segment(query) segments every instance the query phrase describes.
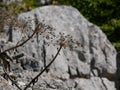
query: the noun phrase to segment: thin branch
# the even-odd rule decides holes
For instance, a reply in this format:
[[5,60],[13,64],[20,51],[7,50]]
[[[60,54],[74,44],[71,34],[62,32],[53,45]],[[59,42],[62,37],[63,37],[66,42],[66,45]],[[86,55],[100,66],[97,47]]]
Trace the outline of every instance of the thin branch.
[[32,38],[36,33],[36,31],[37,33],[40,25],[41,24],[38,24],[34,31],[28,38],[29,39],[27,39],[23,42],[17,45],[5,50],[2,52],[0,54],[3,53],[7,52],[8,51],[12,50],[21,46],[22,46]]
[[62,45],[60,45],[60,47],[57,52],[53,59],[52,60],[40,73],[31,80],[28,84],[23,90],[27,90],[28,86],[29,88],[31,84],[35,82],[38,78],[40,76],[41,76],[44,71],[47,70],[47,69],[55,60],[59,54],[62,48]]
[[14,85],[20,90],[22,90],[14,80],[10,77],[8,73],[4,70],[5,75],[7,76],[12,83]]

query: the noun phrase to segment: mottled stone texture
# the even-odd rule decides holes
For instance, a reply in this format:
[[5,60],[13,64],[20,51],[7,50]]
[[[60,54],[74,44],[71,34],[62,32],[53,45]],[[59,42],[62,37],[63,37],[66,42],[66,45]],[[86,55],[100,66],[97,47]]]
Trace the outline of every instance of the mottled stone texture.
[[[100,28],[93,24],[89,22],[82,16],[78,10],[70,6],[44,6],[46,7],[41,7],[36,9],[29,12],[23,13],[19,15],[19,19],[25,22],[29,19],[31,19],[32,20],[30,24],[33,29],[34,29],[36,25],[36,21],[38,23],[44,20],[44,23],[51,26],[56,29],[55,33],[56,35],[60,32],[67,34],[65,35],[70,35],[75,39],[80,42],[80,46],[71,50],[68,48],[62,50],[56,60],[52,65],[53,66],[49,67],[48,73],[45,73],[45,76],[41,77],[38,84],[34,87],[34,90],[46,90],[116,90],[115,85],[116,62],[116,51]],[[54,56],[57,51],[57,46],[49,45],[51,46],[44,45],[44,39],[39,36],[38,37],[38,38],[34,37],[34,39],[33,39],[27,43],[22,47],[18,49],[18,53],[22,53],[25,55],[19,59],[18,58],[18,63],[21,63],[20,68],[21,66],[23,70],[28,70],[39,71],[43,68],[44,68],[45,64],[48,64],[53,54]],[[13,45],[20,39],[20,34],[19,30],[16,30],[13,34],[13,40],[12,44],[6,44],[6,47]],[[24,72],[24,77],[28,77]],[[29,32],[31,31],[30,29]]]

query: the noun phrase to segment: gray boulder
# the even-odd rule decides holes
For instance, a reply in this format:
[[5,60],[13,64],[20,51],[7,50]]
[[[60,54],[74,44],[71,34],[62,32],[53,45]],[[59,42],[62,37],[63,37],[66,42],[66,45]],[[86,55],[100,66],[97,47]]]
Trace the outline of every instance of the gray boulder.
[[[69,81],[71,78],[75,83],[72,84],[72,90],[116,90],[114,80],[115,82],[116,64],[116,51],[100,28],[93,24],[89,22],[80,14],[78,10],[70,6],[44,6],[46,7],[41,7],[36,9],[29,12],[23,13],[19,15],[19,20],[25,22],[29,20],[30,18],[31,22],[28,23],[30,24],[31,28],[29,31],[30,32],[36,27],[36,23],[42,22],[42,20],[44,20],[43,24],[44,23],[51,26],[56,29],[55,30],[55,35],[59,35],[59,32],[66,34],[64,35],[69,35],[79,42],[80,42],[80,46],[76,48],[73,48],[72,50],[68,48],[64,49],[61,50],[60,54],[52,65],[48,68],[48,73],[54,73],[54,77],[58,79],[62,80],[60,84],[59,82],[57,86],[52,89],[60,90],[68,88],[70,88],[71,83]],[[27,58],[20,60],[25,63],[21,65],[21,66],[26,69],[33,68],[33,70],[37,68],[37,71],[42,69],[43,68],[49,63],[52,58],[52,56],[56,54],[58,46],[53,46],[55,45],[50,44],[50,46],[45,45],[43,41],[47,40],[40,36],[36,37],[36,35],[32,40],[28,42],[22,47],[18,48],[18,53],[23,53],[27,56],[31,56],[31,59]],[[20,30],[16,30],[13,34],[13,42],[11,42],[15,44],[21,37],[19,31]],[[65,87],[59,88],[58,87],[62,82],[62,86],[66,86]],[[6,48],[8,46],[9,48],[9,44],[6,44]],[[51,89],[53,88],[49,87],[49,90],[53,90]],[[53,39],[54,42],[57,39]],[[48,81],[45,78],[46,82]],[[48,89],[44,89],[44,90],[48,90]],[[63,81],[65,80],[66,82]],[[77,87],[76,85],[77,82]]]
[[[112,78],[114,75],[116,71],[116,52],[114,48],[108,40],[103,32],[98,27],[91,23],[86,20],[75,8],[64,6],[45,6],[47,7],[38,8],[30,12],[21,14],[19,17],[21,18],[19,19],[25,20],[25,21],[30,18],[31,20],[34,19],[31,21],[33,29],[36,25],[35,20],[39,21],[37,22],[44,20],[44,23],[51,26],[56,29],[55,34],[59,34],[57,33],[60,32],[67,34],[65,35],[71,35],[72,37],[80,42],[81,46],[76,49],[73,49],[72,52],[68,49],[66,50],[62,50],[60,54],[57,58],[56,60],[50,68],[53,68],[50,70],[54,70],[55,68],[55,71],[59,72],[59,76],[61,73],[61,75],[65,73],[69,73],[71,77],[77,76],[79,77],[92,75],[99,76],[103,76],[108,78]],[[30,45],[28,46],[32,49],[27,49],[28,47],[26,44],[27,48],[23,50],[27,52],[27,54],[33,55],[31,54],[35,53],[36,56],[35,57],[40,59],[43,60],[43,57],[41,56],[42,50],[41,52],[41,48],[36,48],[37,45],[42,46],[41,44],[43,44],[41,39],[41,41],[38,44],[34,43],[31,44],[36,44],[36,46],[34,45]],[[55,47],[51,46],[45,46],[46,53],[46,57],[47,63],[50,61],[48,61],[51,57],[53,53],[53,55],[55,54],[57,49]],[[36,51],[39,50],[39,52]],[[61,64],[59,63],[60,61],[61,63]]]
[[[89,79],[81,79],[77,81],[78,83],[76,90],[115,90],[115,86],[114,82],[108,82],[110,81],[105,78],[92,77],[89,81]],[[84,84],[84,82],[85,82],[85,83]]]

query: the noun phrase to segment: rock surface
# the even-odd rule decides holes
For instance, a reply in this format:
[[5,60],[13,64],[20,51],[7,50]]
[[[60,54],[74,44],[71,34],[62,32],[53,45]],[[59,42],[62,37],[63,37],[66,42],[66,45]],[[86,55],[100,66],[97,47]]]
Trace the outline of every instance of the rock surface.
[[[44,23],[51,26],[56,29],[55,34],[58,36],[59,32],[72,36],[74,39],[80,42],[80,46],[76,48],[71,49],[67,48],[62,50],[56,60],[49,68],[48,73],[46,71],[44,74],[33,88],[36,90],[44,89],[45,90],[98,90],[116,90],[115,85],[116,63],[116,51],[109,41],[108,40],[105,35],[100,28],[89,22],[79,13],[79,11],[74,8],[70,6],[44,6],[46,7],[41,7],[26,13],[23,13],[19,15],[19,19],[24,22],[30,19],[32,19],[31,20],[30,24],[32,28],[30,31],[35,28],[36,24],[43,21],[44,19]],[[25,55],[16,61],[20,64],[19,69],[20,67],[23,69],[23,73],[21,70],[22,75],[19,76],[22,78],[26,78],[21,81],[26,81],[28,77],[30,78],[36,74],[34,72],[33,75],[29,72],[29,75],[27,74],[28,72],[24,72],[24,70],[32,71],[40,71],[43,67],[44,69],[45,65],[49,63],[52,57],[57,51],[57,46],[54,46],[51,44],[48,46],[44,44],[45,39],[40,36],[37,37],[39,38],[35,37],[30,41],[26,43],[23,47],[18,48],[17,53],[22,53]],[[13,32],[13,42],[12,42],[8,44],[4,44],[4,48],[9,47],[14,44],[19,40],[21,36],[20,35],[19,30],[17,30]],[[4,39],[1,39],[1,42],[4,42]]]
[[10,85],[10,84],[7,80],[0,76],[0,90],[16,90],[16,88],[14,86]]

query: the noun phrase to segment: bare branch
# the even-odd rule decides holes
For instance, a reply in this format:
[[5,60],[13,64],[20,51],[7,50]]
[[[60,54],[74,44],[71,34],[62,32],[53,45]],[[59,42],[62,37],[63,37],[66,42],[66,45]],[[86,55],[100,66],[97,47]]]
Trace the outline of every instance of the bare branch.
[[7,77],[8,79],[9,77],[9,79],[12,83],[14,85],[20,90],[22,90],[14,80],[10,77],[8,73],[4,70],[4,72]]
[[4,53],[11,50],[15,49],[21,46],[22,46],[27,42],[38,32],[40,24],[38,24],[34,31],[28,38],[29,39],[27,39],[23,42],[17,45],[5,50],[2,52],[0,54],[3,53]]
[[23,90],[27,90],[28,86],[29,88],[32,83],[35,84],[37,79],[38,79],[39,75],[40,77],[44,71],[46,71],[49,66],[55,61],[61,50],[63,46],[61,44],[60,47],[57,52],[53,59],[52,60],[40,73],[31,80],[28,84]]

